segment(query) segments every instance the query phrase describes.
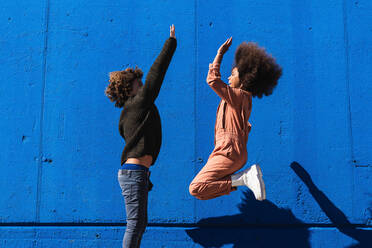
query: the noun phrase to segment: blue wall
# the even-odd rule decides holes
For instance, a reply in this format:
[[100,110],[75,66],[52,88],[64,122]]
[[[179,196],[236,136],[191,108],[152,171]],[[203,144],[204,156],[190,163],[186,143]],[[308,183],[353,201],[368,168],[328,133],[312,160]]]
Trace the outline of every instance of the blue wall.
[[[50,0],[38,1],[15,0],[2,2],[0,10],[0,112],[2,116],[0,138],[0,247],[119,247],[125,227],[125,210],[116,175],[124,142],[119,135],[117,125],[120,112],[104,95],[109,72],[137,65],[147,72],[169,34],[169,24],[175,24],[178,47],[156,103],[162,116],[163,144],[159,158],[152,170],[152,180],[155,186],[149,197],[149,226],[144,237],[142,247],[372,247],[372,133],[371,129],[372,75],[372,2],[368,0],[351,1],[341,0],[295,0],[169,1]],[[227,79],[231,68],[234,50],[240,42],[247,40],[257,42],[275,56],[283,68],[283,75],[272,97],[254,100],[251,118],[252,128],[248,144],[248,164],[258,163],[262,165],[267,186],[267,201],[257,202],[248,190],[240,189],[230,195],[207,201],[198,201],[188,194],[188,185],[207,160],[213,146],[213,130],[218,99],[205,82],[208,64],[212,61],[218,47],[228,36],[233,36],[233,44],[222,65],[223,78]]]

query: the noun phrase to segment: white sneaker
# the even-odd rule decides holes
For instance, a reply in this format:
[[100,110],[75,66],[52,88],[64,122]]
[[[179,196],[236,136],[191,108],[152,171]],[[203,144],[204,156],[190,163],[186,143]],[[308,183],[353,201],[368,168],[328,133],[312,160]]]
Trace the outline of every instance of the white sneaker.
[[266,194],[265,185],[262,176],[262,171],[259,165],[257,164],[251,166],[251,167],[244,171],[243,178],[243,180],[246,186],[253,192],[256,199],[260,201],[262,201],[266,199]]

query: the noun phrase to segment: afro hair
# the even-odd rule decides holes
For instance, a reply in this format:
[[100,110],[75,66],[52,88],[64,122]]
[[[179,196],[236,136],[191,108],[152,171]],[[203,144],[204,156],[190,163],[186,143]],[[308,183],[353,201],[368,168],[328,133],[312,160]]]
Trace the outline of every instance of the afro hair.
[[242,85],[242,89],[251,92],[253,96],[260,98],[264,95],[268,96],[271,95],[278,82],[278,80],[282,74],[282,68],[277,64],[275,60],[270,54],[266,53],[265,49],[260,47],[256,43],[250,42],[244,42],[240,44],[235,53],[235,67],[237,67],[239,74],[239,79]]

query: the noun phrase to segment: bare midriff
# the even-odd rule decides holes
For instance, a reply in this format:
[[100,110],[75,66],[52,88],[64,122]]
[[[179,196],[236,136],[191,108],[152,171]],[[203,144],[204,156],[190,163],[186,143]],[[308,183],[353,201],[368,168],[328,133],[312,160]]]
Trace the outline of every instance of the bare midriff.
[[151,166],[152,162],[153,159],[151,155],[144,155],[144,156],[136,158],[128,158],[126,162],[124,163],[129,164],[135,164],[144,166],[148,168]]

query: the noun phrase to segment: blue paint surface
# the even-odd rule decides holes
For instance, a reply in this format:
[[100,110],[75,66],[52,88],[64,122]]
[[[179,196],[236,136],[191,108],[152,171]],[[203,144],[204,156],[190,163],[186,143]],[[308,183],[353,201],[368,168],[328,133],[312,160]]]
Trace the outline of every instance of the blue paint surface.
[[[108,72],[138,65],[146,74],[169,34],[169,24],[175,24],[178,46],[156,103],[162,116],[163,142],[158,161],[152,169],[152,180],[155,185],[149,196],[149,227],[144,237],[143,247],[246,247],[247,242],[255,247],[271,247],[281,240],[289,247],[372,247],[372,132],[371,87],[372,41],[372,3],[366,0],[354,1],[287,0],[283,1],[257,0],[210,1],[170,1],[46,0],[37,2],[5,0],[0,11],[0,76],[0,111],[2,115],[0,139],[0,225],[0,247],[87,247],[119,247],[124,229],[115,225],[125,224],[125,210],[116,175],[124,143],[117,130],[120,109],[114,108],[103,92],[108,83]],[[268,50],[283,67],[283,75],[273,95],[262,99],[254,99],[251,118],[252,128],[248,143],[248,164],[258,163],[262,166],[267,187],[267,201],[257,203],[249,191],[241,189],[229,195],[208,201],[198,201],[188,194],[188,185],[207,160],[213,148],[213,134],[216,110],[219,99],[205,82],[208,67],[221,43],[233,35],[233,44],[222,65],[222,77],[227,81],[233,61],[234,50],[242,41],[254,41]]]
[[[143,237],[141,247],[167,247],[176,248],[191,247],[195,248],[206,247],[236,247],[240,248],[249,247],[272,247],[279,244],[283,247],[328,247],[332,248],[347,247],[368,247],[366,242],[361,245],[350,237],[340,234],[336,228],[296,228],[284,227],[279,229],[275,228],[256,228],[252,227],[242,228],[232,228],[228,229],[219,227],[193,228],[180,228],[148,227]],[[4,228],[0,227],[0,247],[74,247],[121,247],[122,239],[122,235],[125,230],[123,227],[19,227],[15,228],[11,227]],[[360,228],[357,232],[371,232],[372,228]],[[208,235],[209,238],[200,239],[202,235]]]

